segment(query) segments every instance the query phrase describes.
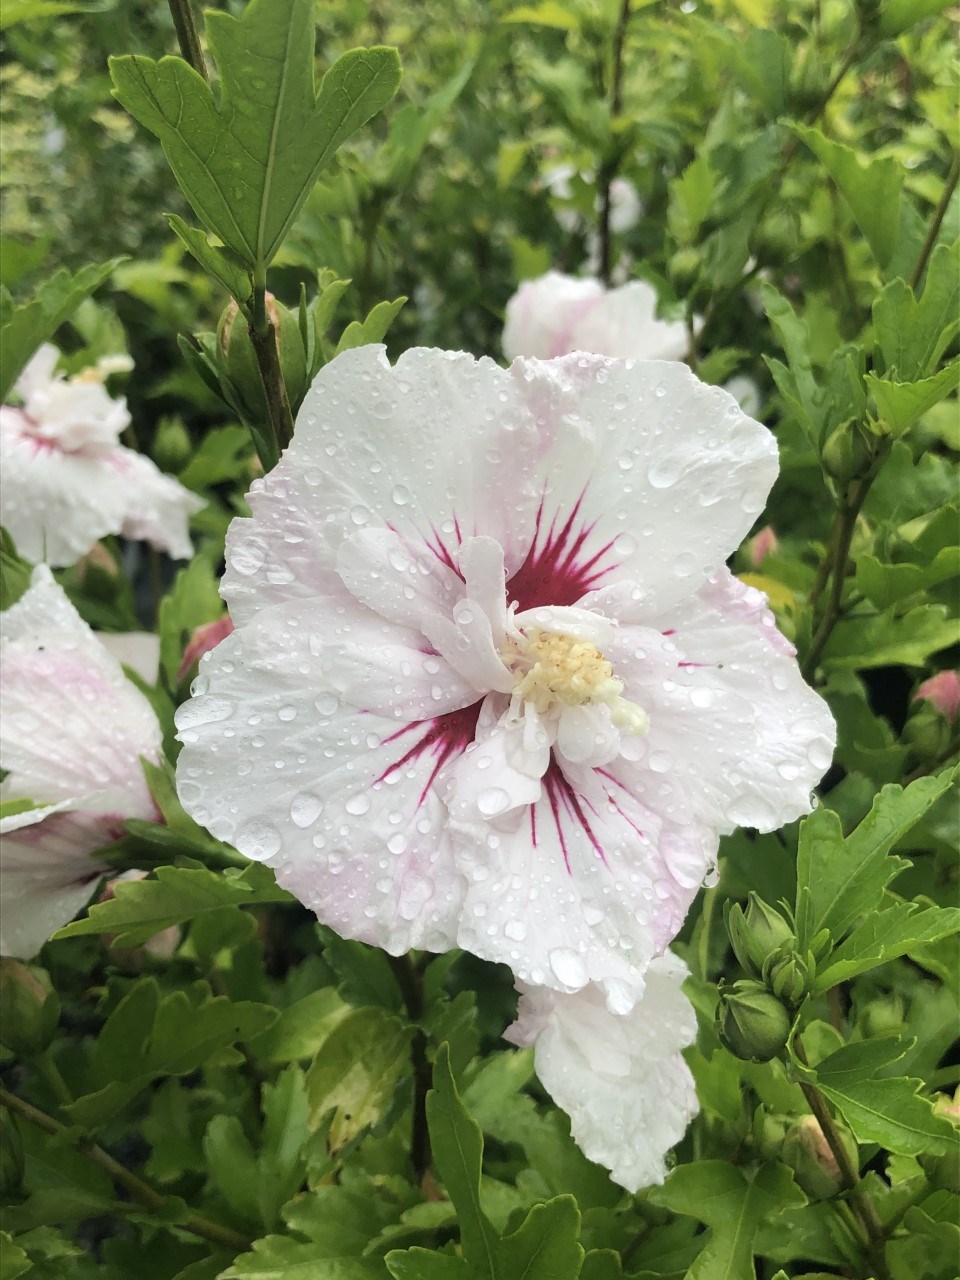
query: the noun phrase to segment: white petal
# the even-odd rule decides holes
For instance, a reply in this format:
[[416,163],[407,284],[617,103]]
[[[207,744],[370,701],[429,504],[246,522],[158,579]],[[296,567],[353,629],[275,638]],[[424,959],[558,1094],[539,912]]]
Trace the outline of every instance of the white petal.
[[562,710],[559,720],[556,744],[558,752],[570,763],[594,768],[610,763],[620,752],[621,738],[620,731],[613,725],[609,708],[605,705],[568,706]]
[[673,361],[683,360],[689,352],[690,338],[684,322],[656,319],[657,293],[646,281],[637,280],[606,292],[599,304],[591,309],[574,328],[565,351],[556,351],[551,354],[579,351],[615,357]]
[[510,370],[526,391],[544,437],[543,471],[544,495],[533,549],[521,571],[508,582],[508,595],[522,610],[541,605],[573,605],[590,592],[627,579],[646,598],[664,607],[691,594],[739,543],[762,508],[777,471],[777,447],[770,431],[745,416],[727,392],[701,383],[684,364],[657,361],[623,362],[579,354],[548,363],[517,360]]
[[552,271],[542,277],[523,283],[507,304],[502,342],[504,354],[509,361],[521,356],[549,359],[576,349],[571,340],[578,323],[600,303],[604,295],[603,286],[595,279],[578,279]]
[[466,596],[480,605],[489,620],[494,645],[499,648],[504,642],[507,629],[507,614],[504,559],[503,548],[490,537],[474,537],[465,539],[459,551],[459,563],[466,585]]
[[117,811],[128,817],[152,818],[156,812],[137,758],[142,755],[157,761],[161,747],[161,730],[153,709],[81,619],[44,565],[35,569],[30,587],[18,602],[0,615],[0,697],[4,714],[0,717],[0,761],[10,774],[4,783],[9,794],[43,803],[105,792]]
[[668,1151],[678,1143],[699,1108],[693,1079],[679,1051],[693,1042],[697,1030],[694,1010],[680,988],[685,969],[669,954],[651,962],[642,999],[628,1016],[611,1014],[595,986],[570,996],[522,985],[518,1020],[504,1035],[517,1045],[535,1045],[535,1065],[540,1080],[558,1105],[570,1115],[572,1136],[587,1156],[610,1170],[614,1180],[631,1192],[664,1181]]
[[5,481],[0,486],[0,521],[9,531],[21,555],[34,562],[45,561],[55,566],[70,566],[87,553],[98,539],[120,530],[130,493],[121,477],[98,456],[70,454],[24,433],[20,427],[20,411],[4,405],[0,410],[0,467]]
[[522,630],[532,629],[565,634],[593,644],[602,651],[611,646],[616,634],[616,624],[596,611],[575,607],[540,606],[514,615],[514,624]]
[[187,811],[219,838],[230,841],[245,855],[271,864],[279,880],[339,933],[400,952],[416,947],[443,951],[453,945],[463,886],[455,865],[439,790],[443,767],[472,740],[477,711],[470,709],[427,720],[398,722],[349,706],[325,681],[321,661],[310,642],[310,609],[300,605],[300,612],[274,607],[232,634],[203,659],[193,698],[176,715],[183,748],[178,761],[178,792]]
[[4,820],[0,826],[0,954],[32,959],[55,930],[69,922],[88,901],[105,868],[91,859],[91,853],[113,842],[124,832],[118,814],[56,811],[60,806],[50,806]]
[[30,359],[15,382],[15,390],[25,402],[38,392],[45,389],[54,379],[56,366],[60,358],[60,353],[57,347],[50,343],[43,343]]
[[294,439],[277,468],[250,489],[252,521],[235,521],[229,535],[223,591],[237,626],[265,603],[331,593],[339,542],[359,527],[387,527],[423,547],[452,568],[461,539],[488,534],[504,548],[508,574],[520,566],[529,547],[539,495],[532,480],[538,435],[513,378],[489,360],[424,349],[409,350],[391,368],[381,347],[368,346],[341,354],[320,372],[300,410]]
[[638,771],[668,779],[683,788],[701,818],[725,834],[740,825],[771,831],[811,810],[811,791],[829,766],[835,744],[836,728],[827,704],[803,681],[790,644],[779,634],[762,593],[740,582],[724,568],[693,597],[659,620],[668,637],[651,643],[651,630],[624,624],[609,656],[619,676],[626,681],[625,695],[643,705],[650,717],[650,730],[637,744]]
[[125,448],[119,448],[105,456],[105,464],[116,469],[126,486],[127,505],[120,531],[124,537],[146,541],[152,546],[169,554],[173,560],[188,559],[194,554],[189,532],[189,518],[205,507],[204,501],[171,477],[163,474],[150,459]]
[[422,624],[424,634],[451,667],[481,695],[491,691],[509,692],[513,688],[514,678],[505,666],[495,645],[488,616],[480,604],[464,598],[455,606],[452,620],[438,616],[424,619]]
[[593,981],[603,986],[611,1008],[630,1009],[650,961],[677,933],[701,880],[716,854],[716,838],[693,819],[678,788],[668,802],[659,791],[670,783],[658,779],[656,790],[643,791],[644,779],[633,789],[619,762],[603,772],[552,764],[544,778],[542,797],[511,827],[457,826],[457,856],[468,885],[459,932],[459,945],[489,960],[509,964],[520,981],[573,993]]
[[362,529],[344,539],[337,552],[337,570],[348,590],[360,601],[390,621],[419,632],[422,617],[436,613],[449,616],[454,605],[463,595],[463,581],[455,572],[424,547],[386,528]]
[[[550,742],[534,710],[530,715],[512,723],[504,715],[498,719],[482,713],[475,741],[448,771],[445,798],[453,824],[473,831],[479,840],[485,840],[488,823],[515,827],[521,816],[519,811],[536,802],[541,796],[541,779],[549,764]],[[485,704],[484,713],[504,700],[492,697]]]
[[98,633],[97,638],[110,655],[121,664],[132,669],[147,683],[152,685],[157,682],[160,656],[160,637],[154,632]]

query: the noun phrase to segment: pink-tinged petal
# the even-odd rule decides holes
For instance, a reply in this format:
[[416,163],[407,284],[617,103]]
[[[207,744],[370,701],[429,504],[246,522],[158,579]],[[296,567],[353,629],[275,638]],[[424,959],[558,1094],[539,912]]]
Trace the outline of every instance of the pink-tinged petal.
[[204,508],[206,502],[170,476],[163,474],[150,459],[129,449],[119,448],[106,455],[104,462],[123,478],[128,500],[119,532],[126,538],[142,540],[176,560],[189,559],[194,552],[188,529],[190,517]]
[[345,586],[356,599],[389,621],[419,632],[422,618],[435,614],[449,615],[464,592],[463,580],[453,570],[422,545],[385,528],[359,530],[344,539],[337,552],[337,571]]
[[684,360],[690,350],[690,335],[684,322],[661,320],[656,317],[658,298],[656,291],[645,281],[637,280],[606,292],[600,303],[589,311],[575,326],[569,336],[569,345],[554,355],[580,351],[614,357],[674,361]]
[[69,922],[89,899],[104,870],[90,855],[123,835],[123,821],[119,814],[78,811],[61,812],[56,804],[0,821],[0,954],[29,959],[37,953],[53,932]]
[[914,700],[926,700],[944,717],[952,724],[960,715],[960,673],[953,671],[943,671],[923,682],[918,688],[914,696]]
[[829,766],[835,744],[836,727],[827,705],[803,680],[789,643],[778,633],[763,594],[741,582],[724,568],[695,595],[657,621],[663,634],[639,623],[643,610],[625,614],[616,645],[608,655],[625,684],[625,696],[642,705],[649,715],[649,731],[635,745],[636,768],[652,779],[666,777],[681,787],[699,816],[723,834],[741,825],[770,831],[810,811],[810,792]]
[[453,611],[452,619],[439,616],[424,619],[422,625],[424,634],[447,663],[481,696],[491,691],[510,692],[515,680],[504,664],[494,643],[489,616],[478,603],[466,599],[458,602]]
[[473,739],[479,706],[403,723],[350,705],[324,679],[323,662],[311,643],[310,608],[266,610],[221,643],[202,663],[194,698],[179,710],[177,718],[183,748],[178,763],[178,791],[187,811],[219,838],[230,841],[246,856],[270,863],[282,883],[341,935],[378,944],[398,953],[413,947],[443,950],[455,944],[455,927],[464,885],[456,867],[439,788],[440,773]]
[[609,1169],[614,1180],[631,1192],[664,1182],[667,1157],[699,1110],[693,1079],[680,1053],[696,1036],[696,1014],[681,988],[685,967],[669,953],[651,962],[642,998],[630,1015],[611,1014],[596,986],[571,995],[522,985],[517,1021],[505,1032],[505,1038],[521,1046],[533,1046],[537,1073],[546,1090],[571,1119],[571,1135],[589,1158]]
[[342,353],[319,373],[299,412],[295,438],[277,468],[252,486],[249,498],[253,519],[234,521],[230,531],[223,591],[238,626],[265,603],[322,596],[336,590],[336,554],[343,539],[361,527],[393,529],[454,569],[461,539],[481,535],[492,536],[504,547],[508,573],[514,572],[528,551],[539,494],[533,480],[538,436],[513,377],[489,360],[425,349],[407,350],[391,368],[381,347],[369,346]]
[[177,681],[184,679],[194,666],[204,655],[212,650],[234,630],[233,623],[228,614],[220,618],[204,624],[196,628],[184,651],[183,657],[177,673]]
[[622,362],[595,356],[577,355],[546,363],[518,359],[511,369],[539,423],[542,440],[542,497],[533,544],[525,562],[508,582],[508,595],[522,610],[541,605],[573,605],[590,592],[628,579],[649,603],[664,608],[692,594],[738,544],[760,512],[777,472],[777,447],[769,430],[745,416],[726,391],[701,383],[685,365],[662,361]]
[[10,772],[4,784],[8,795],[44,803],[99,794],[110,797],[97,807],[108,804],[127,817],[152,818],[156,813],[138,758],[159,759],[162,737],[159,723],[147,700],[124,675],[121,668],[73,608],[45,565],[35,569],[31,585],[19,601],[0,615],[0,701],[0,763]]
[[539,800],[542,790],[541,780],[549,765],[551,744],[535,710],[516,722],[506,717],[506,699],[493,695],[485,700],[478,721],[475,740],[446,771],[444,796],[452,824],[485,836],[487,824],[510,829],[526,818],[526,808]]
[[[457,824],[457,860],[469,883],[459,930],[459,945],[489,960],[508,964],[521,982],[573,993],[593,981],[603,986],[610,1009],[626,1013],[635,1003],[649,962],[677,932],[700,880],[687,884],[694,863],[703,877],[716,853],[716,838],[692,821],[677,788],[668,799],[642,779],[623,781],[622,769],[560,768],[554,759],[544,777],[542,796],[513,827],[479,822]],[[675,864],[680,866],[682,882],[674,874]]]
[[153,632],[125,632],[123,633],[97,633],[97,638],[110,655],[118,662],[134,671],[148,684],[152,685],[156,684],[159,670],[160,644],[159,636]]
[[570,345],[578,323],[602,302],[604,294],[603,286],[596,280],[571,277],[555,272],[550,272],[540,278],[524,282],[507,303],[502,343],[504,354],[509,361],[521,356],[548,359],[576,348]]
[[4,479],[0,489],[0,522],[8,529],[22,555],[33,562],[45,561],[57,567],[75,564],[102,537],[119,532],[129,498],[125,483],[100,457],[66,453],[54,445],[35,438],[21,429],[21,411],[3,405],[0,409],[0,467]]
[[756,534],[750,541],[748,545],[748,551],[751,563],[755,567],[759,567],[768,556],[776,553],[779,548],[779,541],[773,526],[767,525]]

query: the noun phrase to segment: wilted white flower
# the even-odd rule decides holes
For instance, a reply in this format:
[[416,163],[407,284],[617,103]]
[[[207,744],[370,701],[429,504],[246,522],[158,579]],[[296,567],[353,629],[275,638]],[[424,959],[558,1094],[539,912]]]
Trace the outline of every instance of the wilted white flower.
[[86,902],[105,868],[89,856],[121,836],[125,818],[156,818],[156,808],[144,779],[139,756],[158,761],[163,734],[148,700],[125,677],[120,666],[76,612],[45,566],[38,566],[26,594],[0,616],[0,765],[9,772],[0,789],[4,801],[27,800],[38,806],[0,820],[0,953],[28,957],[34,955],[54,930],[66,923]]
[[551,271],[541,278],[523,283],[507,304],[502,344],[507,360],[526,355],[546,359],[578,351],[617,357],[681,361],[689,351],[689,334],[685,323],[656,319],[657,293],[649,283],[639,280],[608,290],[596,279],[571,277]]
[[33,562],[43,560],[55,566],[72,565],[101,538],[112,533],[143,540],[179,559],[193,554],[188,532],[188,518],[205,504],[198,497],[162,472],[147,458],[119,444],[119,437],[130,421],[124,398],[111,398],[102,383],[105,375],[130,366],[129,357],[108,357],[96,367],[68,379],[55,372],[59,351],[45,343],[31,359],[15,385],[23,406],[0,405],[0,460],[5,480],[0,492],[0,522],[9,530],[21,554]]
[[280,881],[339,933],[399,951],[460,946],[510,966],[521,981],[571,992],[601,982],[611,1006],[625,1011],[636,1000],[647,963],[672,939],[715,854],[717,835],[741,823],[769,830],[809,810],[810,790],[830,761],[835,727],[824,704],[805,684],[759,593],[734,580],[722,563],[760,511],[777,469],[774,439],[722,390],[701,384],[684,365],[577,356],[549,362],[517,360],[509,371],[462,354],[413,349],[391,367],[379,347],[345,352],[321,372],[300,410],[295,438],[277,468],[250,489],[251,518],[233,522],[222,589],[236,630],[202,660],[194,698],[180,710],[180,797],[193,817],[248,856],[271,863]]
[[592,985],[574,994],[521,986],[517,1020],[505,1033],[505,1038],[520,1047],[534,1046],[536,1073],[553,1100],[570,1116],[572,1136],[588,1157],[609,1169],[614,1180],[631,1192],[664,1181],[667,1154],[681,1139],[699,1107],[693,1079],[680,1051],[693,1043],[696,1033],[696,1014],[681,988],[687,969],[674,955],[667,953],[651,962],[642,998],[628,1015],[611,1014],[600,991]]

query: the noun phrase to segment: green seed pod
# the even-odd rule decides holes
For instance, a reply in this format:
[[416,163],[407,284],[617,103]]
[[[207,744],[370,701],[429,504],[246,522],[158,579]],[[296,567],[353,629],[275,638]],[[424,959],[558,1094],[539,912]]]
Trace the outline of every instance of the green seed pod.
[[[254,422],[265,423],[267,419],[267,408],[257,360],[247,322],[234,301],[223,312],[218,323],[216,351],[219,368],[232,385],[240,399],[245,416]],[[283,306],[269,292],[266,296],[266,309],[275,331],[280,364],[292,411],[295,413],[307,389],[308,379],[306,356],[300,331],[298,315]]]
[[751,891],[745,911],[739,904],[731,905],[726,914],[726,925],[732,947],[740,963],[748,973],[759,977],[767,960],[785,944],[792,945],[795,941],[793,933],[783,916]]
[[28,1059],[35,1057],[46,1049],[55,1034],[59,1020],[60,1010],[58,997],[51,988],[46,973],[10,958],[2,958],[0,962],[0,1043],[18,1057]]
[[716,1013],[718,1034],[722,1042],[734,1056],[749,1061],[764,1062],[776,1057],[786,1044],[790,1032],[791,1020],[783,1005],[758,982],[742,980],[722,990]]

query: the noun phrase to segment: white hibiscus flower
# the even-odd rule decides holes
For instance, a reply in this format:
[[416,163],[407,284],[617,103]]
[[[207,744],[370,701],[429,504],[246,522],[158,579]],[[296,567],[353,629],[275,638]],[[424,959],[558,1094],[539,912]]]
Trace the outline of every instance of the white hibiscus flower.
[[715,854],[718,834],[744,822],[769,830],[810,810],[810,789],[830,762],[835,730],[826,706],[806,685],[760,594],[734,580],[722,564],[761,510],[777,469],[774,439],[722,390],[701,384],[683,364],[574,356],[549,362],[519,360],[508,370],[463,354],[413,349],[391,367],[380,347],[343,353],[320,373],[300,412],[294,440],[276,469],[250,489],[251,516],[231,526],[223,590],[236,630],[202,661],[193,699],[180,710],[179,794],[188,811],[214,834],[275,867],[278,879],[339,933],[399,952],[460,946],[510,966],[521,981],[569,992],[600,982],[612,1009],[628,1010],[638,997],[647,964],[672,939]]
[[0,954],[30,957],[85,904],[105,869],[89,855],[122,836],[124,819],[157,817],[138,757],[158,761],[163,735],[147,699],[126,679],[119,663],[81,619],[45,566],[36,568],[26,594],[0,616],[0,765],[9,772],[0,789],[4,801],[29,800],[40,806],[0,820]]
[[15,384],[23,406],[0,405],[0,460],[5,480],[0,492],[0,522],[9,530],[21,554],[33,562],[44,560],[55,566],[72,565],[101,538],[110,534],[145,540],[179,560],[193,554],[188,532],[188,518],[205,504],[198,497],[162,472],[147,458],[119,444],[120,435],[130,421],[124,398],[111,399],[101,380],[118,366],[114,357],[68,380],[54,371],[60,354],[51,344],[42,345]]
[[522,986],[517,1020],[505,1033],[505,1039],[521,1047],[535,1046],[535,1069],[545,1089],[570,1117],[572,1135],[587,1157],[609,1169],[614,1180],[632,1192],[664,1181],[667,1153],[679,1142],[699,1108],[693,1078],[680,1052],[696,1038],[696,1013],[680,987],[687,972],[682,962],[668,951],[649,965],[643,997],[628,1016],[612,1015],[595,985],[572,994]]
[[578,351],[618,357],[681,361],[689,352],[689,335],[685,323],[657,319],[658,294],[646,281],[638,280],[608,290],[594,278],[575,278],[552,271],[537,279],[524,282],[507,304],[502,344],[506,357],[530,356],[546,359]]

